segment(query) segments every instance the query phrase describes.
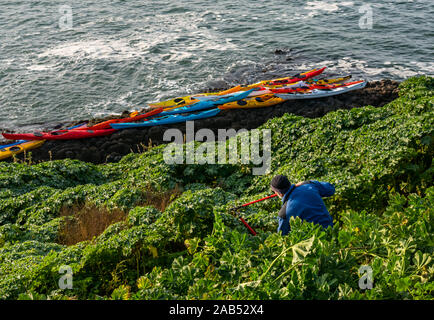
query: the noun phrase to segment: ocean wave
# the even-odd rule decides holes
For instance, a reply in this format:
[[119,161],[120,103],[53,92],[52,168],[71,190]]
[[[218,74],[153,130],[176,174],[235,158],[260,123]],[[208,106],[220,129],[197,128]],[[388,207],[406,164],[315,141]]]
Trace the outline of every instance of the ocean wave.
[[324,12],[328,13],[332,13],[338,11],[340,8],[345,7],[350,7],[354,6],[354,2],[350,1],[335,2],[325,1],[308,1],[304,7],[304,9],[308,11],[307,17],[311,18],[324,13]]
[[49,49],[38,55],[39,58],[50,57],[54,56],[70,58],[97,59],[124,60],[129,59],[135,56],[139,56],[143,54],[143,52],[129,45],[127,41],[123,40],[111,40],[98,39],[94,40],[87,40],[65,43]]
[[[389,78],[391,77],[404,79],[406,78],[423,74],[430,68],[432,72],[433,65],[429,66],[429,64],[415,63],[419,70],[412,69],[390,61],[385,61],[381,67],[377,63],[375,67],[370,62],[349,57],[345,57],[337,60],[325,60],[318,63],[318,65],[327,66],[326,72],[347,73],[355,73],[363,76],[368,79]],[[312,65],[306,65],[307,68],[314,66]]]

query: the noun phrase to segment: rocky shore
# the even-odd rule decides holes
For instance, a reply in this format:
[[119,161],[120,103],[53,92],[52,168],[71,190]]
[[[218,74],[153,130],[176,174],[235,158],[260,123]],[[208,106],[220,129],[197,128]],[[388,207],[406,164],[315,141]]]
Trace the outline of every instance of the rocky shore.
[[[398,97],[398,88],[399,82],[390,80],[368,82],[364,89],[355,91],[332,97],[308,100],[289,101],[272,107],[252,109],[223,110],[215,117],[195,121],[195,131],[204,128],[212,129],[216,134],[218,129],[254,129],[266,122],[270,118],[279,117],[286,113],[312,118],[320,117],[331,111],[355,108],[370,105],[377,107],[381,107]],[[177,128],[185,133],[185,122],[176,125],[166,126],[158,126],[140,129],[131,129],[121,130],[109,136],[78,140],[56,141],[48,141],[41,147],[32,151],[31,162],[36,163],[43,161],[68,158],[80,160],[97,164],[101,163],[118,161],[125,155],[131,152],[143,152],[146,146],[163,144],[163,133],[170,128]],[[21,154],[16,157],[22,160],[25,155]],[[96,122],[95,118],[90,122]]]

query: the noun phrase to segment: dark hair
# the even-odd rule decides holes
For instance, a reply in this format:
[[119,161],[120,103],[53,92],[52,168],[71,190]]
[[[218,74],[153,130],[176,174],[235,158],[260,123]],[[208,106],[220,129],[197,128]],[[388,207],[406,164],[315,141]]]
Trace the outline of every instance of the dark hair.
[[278,192],[284,194],[287,192],[291,185],[287,177],[283,175],[276,175],[271,181],[270,185],[272,189],[273,190]]

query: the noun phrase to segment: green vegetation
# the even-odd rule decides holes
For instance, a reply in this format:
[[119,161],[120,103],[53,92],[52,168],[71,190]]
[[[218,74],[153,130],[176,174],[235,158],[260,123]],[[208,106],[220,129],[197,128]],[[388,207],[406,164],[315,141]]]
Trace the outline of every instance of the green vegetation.
[[[288,114],[265,123],[262,127],[272,129],[272,155],[271,174],[264,176],[252,176],[250,165],[166,165],[162,157],[163,145],[142,154],[130,154],[116,164],[94,165],[72,160],[54,161],[34,165],[0,162],[0,299],[322,299],[434,299],[433,262],[434,194],[432,161],[434,146],[433,78],[419,77],[404,81],[400,87],[400,97],[382,108],[366,107],[330,113],[320,119],[308,119]],[[269,183],[273,174],[287,174],[292,182],[313,179],[335,183],[336,194],[325,201],[337,224],[326,230],[297,219],[291,220],[291,233],[285,238],[275,233],[277,225],[275,217],[281,203],[276,198],[247,207],[242,214],[258,232],[258,236],[252,237],[240,222],[227,212],[230,207],[262,197],[269,193]],[[110,225],[101,235],[67,246],[61,242],[61,230],[73,217],[60,214],[78,206],[101,207],[108,216],[111,210],[122,210],[126,218]],[[359,289],[359,269],[363,264],[373,268],[373,289]],[[73,274],[73,289],[59,289],[60,266],[71,266]],[[158,196],[164,194],[165,204],[160,206]]]

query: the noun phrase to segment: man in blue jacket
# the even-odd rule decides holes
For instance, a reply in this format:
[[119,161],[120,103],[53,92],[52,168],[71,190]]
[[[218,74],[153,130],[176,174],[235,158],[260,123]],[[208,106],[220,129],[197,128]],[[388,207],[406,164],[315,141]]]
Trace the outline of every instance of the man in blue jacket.
[[325,229],[329,226],[333,226],[333,221],[321,197],[327,197],[331,196],[335,193],[335,189],[332,184],[325,182],[321,182],[313,180],[302,182],[295,184],[291,184],[286,176],[280,175],[276,175],[271,182],[271,188],[282,200],[283,205],[278,214],[278,219],[279,223],[277,231],[282,233],[282,235],[287,235],[290,231],[290,226],[289,221],[291,217],[300,217],[303,221],[311,222],[322,225]]

